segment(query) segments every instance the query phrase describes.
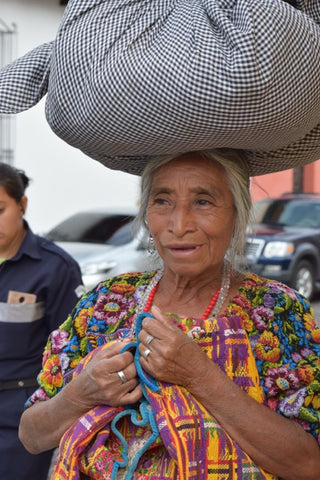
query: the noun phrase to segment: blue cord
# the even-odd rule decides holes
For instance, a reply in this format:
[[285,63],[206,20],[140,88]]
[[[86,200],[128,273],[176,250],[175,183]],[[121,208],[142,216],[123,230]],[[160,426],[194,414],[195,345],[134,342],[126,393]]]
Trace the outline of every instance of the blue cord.
[[131,480],[135,470],[141,457],[152,443],[159,437],[159,432],[153,411],[148,398],[146,387],[147,385],[152,392],[156,392],[160,390],[159,384],[155,378],[145,373],[142,368],[140,362],[140,355],[138,347],[141,342],[138,337],[142,327],[143,318],[147,317],[154,318],[151,314],[144,312],[137,317],[136,326],[136,342],[131,342],[123,347],[121,353],[131,349],[135,348],[134,361],[142,390],[144,398],[140,399],[139,410],[142,418],[138,420],[138,412],[129,405],[126,409],[116,415],[111,422],[111,429],[121,442],[123,448],[122,453],[123,461],[116,461],[113,466],[111,480],[116,480],[116,476],[119,468],[123,468],[128,466],[128,445],[126,440],[116,426],[117,422],[122,418],[127,415],[131,416],[131,421],[136,425],[144,426],[150,424],[152,430],[152,434],[140,450],[135,455],[129,468],[124,480]]

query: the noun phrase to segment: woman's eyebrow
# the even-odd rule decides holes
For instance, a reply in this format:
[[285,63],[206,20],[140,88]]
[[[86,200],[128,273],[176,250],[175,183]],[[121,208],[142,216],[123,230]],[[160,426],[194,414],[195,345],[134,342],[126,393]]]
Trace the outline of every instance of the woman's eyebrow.
[[[205,194],[210,195],[215,197],[217,196],[221,196],[222,192],[221,191],[218,187],[211,186],[209,187],[205,187],[200,185],[190,189],[190,193],[201,194]],[[151,188],[150,195],[165,194],[169,194],[174,192],[174,189],[165,186],[161,187],[162,186],[158,187]]]
[[198,186],[191,189],[191,192],[198,194],[205,194],[210,195],[214,197],[218,197],[222,195],[222,190],[215,186],[206,187],[202,186]]
[[155,195],[165,193],[170,193],[174,190],[167,187],[154,187],[156,188],[152,188],[150,192],[151,195]]

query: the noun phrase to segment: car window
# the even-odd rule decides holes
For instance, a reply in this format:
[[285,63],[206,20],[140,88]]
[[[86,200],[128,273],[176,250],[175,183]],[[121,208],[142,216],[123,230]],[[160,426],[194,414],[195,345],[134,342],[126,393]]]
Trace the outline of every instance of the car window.
[[[114,239],[117,232],[125,226],[129,221],[130,223],[131,218],[123,216],[114,216],[112,217],[103,219],[88,231],[87,232],[84,241],[89,242],[93,242],[95,243],[100,242],[110,244],[116,244],[121,245],[121,243],[115,243]],[[118,238],[122,238],[126,235],[128,238],[129,232],[128,228],[125,233],[120,234]],[[113,241],[110,240],[113,238]]]
[[110,238],[117,232],[117,230],[132,221],[134,217],[132,215],[118,214],[108,214],[97,212],[80,212],[80,213],[73,215],[62,222],[48,232],[46,237],[53,241],[87,242],[90,243],[109,243]]
[[313,228],[320,228],[320,202],[304,201],[291,199],[289,200],[265,200],[255,203],[253,210],[253,221],[257,223],[274,224],[285,226],[293,226]]
[[255,203],[253,207],[253,211],[252,216],[254,222],[259,223],[279,223],[281,215],[285,207],[285,202],[281,201],[274,201],[267,199]]
[[133,229],[133,224],[132,220],[121,227],[117,229],[113,235],[108,239],[106,243],[112,245],[116,246],[120,246],[130,242],[133,240],[133,234],[132,227]]

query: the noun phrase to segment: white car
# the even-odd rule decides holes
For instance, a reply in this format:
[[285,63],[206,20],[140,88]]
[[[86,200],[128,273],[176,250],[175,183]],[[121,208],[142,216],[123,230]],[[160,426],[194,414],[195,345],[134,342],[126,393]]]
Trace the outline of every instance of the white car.
[[67,218],[48,232],[45,236],[54,242],[70,254],[77,261],[80,266],[85,287],[89,290],[95,286],[101,281],[121,273],[136,271],[148,271],[153,269],[155,265],[151,257],[147,252],[146,248],[148,239],[140,228],[139,233],[134,233],[133,222],[137,211],[110,209],[103,210],[91,210],[80,212]]

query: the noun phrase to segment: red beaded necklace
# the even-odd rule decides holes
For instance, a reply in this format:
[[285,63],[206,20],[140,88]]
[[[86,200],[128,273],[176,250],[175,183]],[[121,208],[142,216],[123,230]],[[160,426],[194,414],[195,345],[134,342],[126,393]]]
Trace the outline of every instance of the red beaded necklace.
[[[204,320],[208,318],[216,303],[218,299],[221,290],[221,286],[214,294],[211,299],[207,308],[203,314],[200,320]],[[147,313],[150,309],[152,305],[154,297],[159,285],[159,283],[157,283],[153,288],[150,293],[144,308],[143,311]]]

